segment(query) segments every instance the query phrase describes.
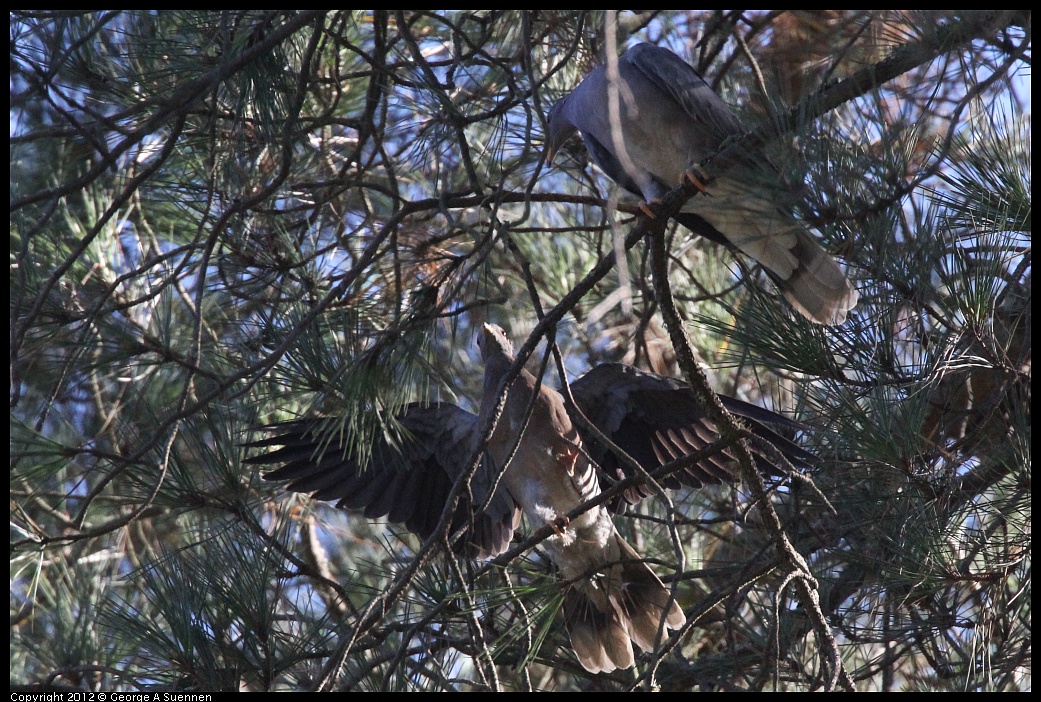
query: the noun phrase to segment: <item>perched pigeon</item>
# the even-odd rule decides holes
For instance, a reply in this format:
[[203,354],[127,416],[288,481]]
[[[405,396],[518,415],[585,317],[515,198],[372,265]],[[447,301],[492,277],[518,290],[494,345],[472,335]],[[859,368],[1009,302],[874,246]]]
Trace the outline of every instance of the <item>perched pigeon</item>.
[[[592,159],[606,174],[624,188],[650,202],[658,200],[702,161],[719,151],[725,140],[746,132],[733,113],[692,67],[668,49],[639,43],[619,58],[617,84],[613,85],[605,66],[594,69],[573,92],[556,103],[548,114],[547,146],[550,157],[578,130]],[[706,192],[690,199],[676,219],[692,231],[746,253],[762,265],[793,306],[808,319],[819,324],[842,324],[859,297],[836,262],[787,211],[794,198],[765,154],[755,153],[712,163],[712,173],[719,175],[708,184]],[[612,123],[610,98],[617,89],[617,119]]]
[[[633,665],[633,643],[647,652],[657,647],[665,630],[681,628],[686,619],[667,588],[617,532],[607,505],[600,505],[568,521],[565,515],[602,492],[591,455],[604,465],[612,479],[629,477],[630,470],[573,424],[560,394],[542,383],[535,395],[536,377],[523,370],[508,390],[506,405],[487,446],[482,464],[470,483],[471,501],[459,501],[449,533],[465,530],[461,551],[484,558],[506,551],[523,512],[534,528],[551,523],[557,532],[541,544],[566,582],[564,608],[572,646],[582,666],[594,673]],[[288,490],[311,493],[315,499],[337,500],[337,507],[360,510],[369,518],[384,516],[426,539],[434,532],[453,485],[476,448],[478,418],[453,404],[408,405],[398,419],[409,434],[395,449],[382,439],[370,448],[368,465],[359,463],[329,420],[298,420],[268,427],[275,435],[247,446],[283,448],[247,459],[252,464],[285,464],[264,477],[269,480],[286,480]],[[718,441],[717,431],[689,388],[681,382],[619,364],[600,365],[571,385],[577,405],[592,423],[649,471]],[[730,398],[720,397],[730,410],[745,419],[752,431],[773,444],[795,467],[805,467],[816,458],[765,425],[796,429],[800,426],[769,411]],[[486,369],[481,414],[495,410],[498,384],[515,359],[512,345],[501,328],[485,324],[479,341]],[[663,480],[666,487],[737,481],[730,454],[723,452],[689,466]],[[785,470],[757,452],[755,457],[763,471],[782,475]],[[632,503],[651,493],[645,485],[628,490],[623,497]]]

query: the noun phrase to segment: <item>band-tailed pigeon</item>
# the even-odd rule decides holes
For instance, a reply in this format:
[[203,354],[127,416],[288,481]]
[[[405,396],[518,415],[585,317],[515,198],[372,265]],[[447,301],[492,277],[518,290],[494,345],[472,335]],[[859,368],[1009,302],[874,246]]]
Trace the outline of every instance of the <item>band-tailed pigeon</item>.
[[[718,151],[727,138],[742,135],[745,130],[730,109],[691,66],[667,49],[640,43],[618,58],[617,123],[613,125],[608,101],[614,86],[604,66],[595,68],[570,94],[554,104],[548,115],[547,146],[550,158],[578,130],[594,162],[620,186],[648,201],[657,201],[698,164]],[[714,241],[742,251],[761,264],[797,311],[819,324],[841,324],[859,299],[839,265],[786,210],[794,198],[765,154],[758,152],[712,163],[712,172],[718,174],[704,193],[691,198],[676,219],[686,227]]]
[[[592,455],[609,471],[609,479],[629,477],[629,468],[571,423],[561,394],[542,383],[532,405],[536,377],[523,370],[509,389],[504,410],[489,441],[481,465],[471,481],[472,502],[459,503],[449,533],[465,529],[460,551],[485,558],[506,551],[522,512],[535,527],[553,523],[557,532],[542,543],[566,583],[564,609],[572,644],[581,666],[594,673],[633,665],[633,643],[648,652],[662,642],[658,630],[677,629],[686,622],[682,611],[659,579],[615,529],[608,507],[602,504],[569,521],[563,517],[601,492]],[[367,466],[360,463],[327,420],[302,420],[273,425],[274,436],[246,445],[254,447],[283,446],[278,450],[247,459],[252,464],[285,464],[264,476],[269,480],[288,480],[288,490],[311,493],[315,499],[337,500],[337,507],[361,510],[369,518],[384,516],[426,539],[434,532],[452,486],[476,447],[478,418],[453,404],[408,405],[398,418],[410,435],[393,449],[384,439],[372,445]],[[680,382],[616,363],[598,366],[571,385],[577,405],[592,423],[649,471],[718,440],[717,432],[689,388]],[[494,411],[498,384],[514,360],[512,345],[501,328],[485,324],[479,341],[486,369],[481,413]],[[815,458],[765,425],[800,426],[764,409],[721,396],[728,409],[745,419],[752,431],[774,444],[795,467],[806,467]],[[724,452],[664,479],[667,487],[737,480],[729,454]],[[756,452],[762,470],[780,475],[784,470]],[[623,495],[632,503],[651,492],[643,485]]]

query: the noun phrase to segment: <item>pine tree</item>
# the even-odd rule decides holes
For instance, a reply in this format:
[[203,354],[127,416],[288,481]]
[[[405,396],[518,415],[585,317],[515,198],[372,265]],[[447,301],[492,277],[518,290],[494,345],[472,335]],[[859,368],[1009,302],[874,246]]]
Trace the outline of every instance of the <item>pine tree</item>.
[[[721,689],[1030,690],[1030,197],[1029,12],[884,12],[254,11],[16,11],[11,14],[11,680],[19,689],[116,691]],[[490,561],[465,560],[396,527],[282,491],[244,461],[263,424],[300,417],[337,417],[330,429],[363,453],[376,437],[397,436],[394,415],[407,402],[445,400],[475,411],[483,380],[474,332],[487,320],[504,326],[550,386],[598,362],[621,360],[772,408],[807,425],[796,441],[822,459],[804,475],[766,486],[749,470],[740,485],[678,491],[617,516],[618,528],[677,594],[689,626],[631,669],[591,676],[570,655],[560,609],[561,588],[538,544]],[[750,127],[735,149],[761,145],[790,181],[804,184],[796,213],[846,266],[861,301],[842,327],[815,326],[795,314],[751,261],[695,236],[667,217],[692,192],[672,191],[653,220],[592,164],[578,138],[550,166],[543,158],[546,111],[627,40],[667,46],[695,66]]]

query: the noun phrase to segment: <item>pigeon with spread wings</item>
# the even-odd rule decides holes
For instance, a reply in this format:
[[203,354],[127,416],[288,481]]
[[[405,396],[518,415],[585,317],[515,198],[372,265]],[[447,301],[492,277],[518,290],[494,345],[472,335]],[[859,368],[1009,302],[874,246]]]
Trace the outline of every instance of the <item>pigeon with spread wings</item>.
[[[460,500],[448,533],[462,532],[460,551],[486,558],[506,550],[523,513],[534,527],[552,523],[556,532],[541,544],[566,583],[564,610],[572,646],[581,665],[591,672],[609,671],[634,664],[633,643],[648,652],[660,645],[664,632],[680,628],[686,619],[669,590],[615,529],[610,510],[603,503],[569,520],[565,516],[602,492],[591,454],[607,467],[612,478],[628,478],[630,470],[573,424],[561,395],[523,369],[509,388],[505,406],[470,485],[470,501]],[[372,518],[384,516],[426,539],[433,534],[452,488],[479,447],[478,418],[454,404],[408,405],[398,418],[408,435],[394,447],[382,439],[369,448],[364,464],[345,446],[329,420],[298,420],[268,427],[274,435],[247,445],[252,447],[283,447],[248,459],[249,464],[284,464],[264,478],[287,481],[287,490],[307,493]],[[713,424],[684,383],[617,364],[598,366],[571,385],[578,407],[601,431],[649,471],[710,444],[718,438]],[[485,324],[479,339],[485,368],[481,413],[494,412],[500,382],[514,361],[513,346],[501,328]],[[806,467],[814,457],[766,426],[799,426],[767,410],[722,397],[729,410],[744,418],[754,433],[772,443],[795,468]],[[665,478],[666,487],[736,481],[729,454],[724,451]],[[756,451],[761,469],[781,475],[787,471]],[[644,485],[624,493],[631,503],[650,493]]]
[[[691,66],[667,49],[640,43],[618,58],[617,80],[613,82],[604,66],[596,67],[571,93],[554,104],[547,117],[547,147],[550,159],[572,135],[579,131],[594,163],[619,185],[650,202],[659,200],[698,164],[719,151],[726,140],[746,132],[731,110]],[[703,194],[690,199],[676,218],[681,224],[711,240],[738,249],[761,264],[796,310],[816,324],[842,324],[859,298],[838,264],[787,210],[794,197],[764,153],[758,152],[712,162],[713,173],[718,173]],[[617,101],[617,112],[610,108],[612,90]]]

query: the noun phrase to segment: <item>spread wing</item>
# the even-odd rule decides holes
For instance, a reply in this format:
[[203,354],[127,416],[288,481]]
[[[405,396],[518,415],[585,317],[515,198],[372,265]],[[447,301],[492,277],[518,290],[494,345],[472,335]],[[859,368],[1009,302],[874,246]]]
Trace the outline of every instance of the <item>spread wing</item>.
[[[471,453],[476,417],[453,404],[439,403],[427,405],[411,404],[397,417],[404,432],[397,442],[383,436],[361,453],[347,446],[342,432],[336,433],[336,419],[298,420],[264,427],[274,435],[245,445],[249,447],[282,446],[278,449],[247,459],[247,463],[265,465],[284,464],[263,476],[268,480],[287,481],[286,490],[309,493],[316,499],[334,501],[339,508],[361,511],[368,519],[383,516],[425,539],[434,533],[454,484],[464,471]],[[459,542],[471,556],[488,557],[505,551],[519,522],[520,510],[503,485],[492,491],[495,476],[486,460],[471,480],[472,502],[465,493],[456,507],[448,534],[465,528],[466,534]]]
[[[703,449],[720,440],[716,426],[690,388],[683,382],[621,364],[613,363],[598,365],[570,385],[576,404],[594,425],[649,472],[664,464]],[[795,468],[805,468],[818,460],[815,456],[801,448],[770,427],[797,430],[805,427],[768,410],[725,396],[718,396],[728,410],[745,421],[751,431],[774,445]],[[666,488],[735,482],[740,478],[733,452],[728,449],[689,465],[665,478],[662,483]],[[590,436],[583,439],[592,456],[610,476],[622,479],[630,477],[633,472],[611,452]],[[765,474],[782,475],[787,472],[754,446],[752,450],[759,470]],[[643,485],[625,491],[625,498],[632,504],[652,493],[647,486]]]

